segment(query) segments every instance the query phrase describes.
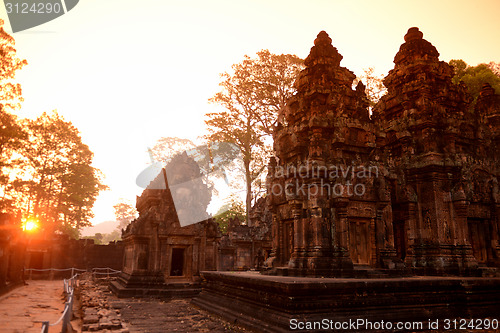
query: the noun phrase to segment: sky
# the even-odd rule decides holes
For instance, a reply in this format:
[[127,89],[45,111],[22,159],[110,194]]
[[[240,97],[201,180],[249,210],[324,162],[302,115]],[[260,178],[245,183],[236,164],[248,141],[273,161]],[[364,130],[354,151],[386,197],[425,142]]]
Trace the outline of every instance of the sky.
[[79,129],[83,140],[94,153],[93,165],[101,170],[110,189],[99,196],[94,207],[94,224],[114,219],[113,206],[121,197],[133,203],[143,189],[136,185],[136,177],[147,167],[150,160],[147,150],[161,137],[180,137],[200,142],[199,137],[205,134],[204,115],[219,108],[207,102],[219,89],[220,73],[230,70],[232,64],[240,62],[245,55],[253,56],[263,48],[277,54],[286,53],[306,58],[318,32],[325,29],[343,58],[341,65],[359,75],[368,67],[375,68],[376,73],[386,75],[393,66],[393,60],[409,27],[417,26],[440,53],[440,60],[462,59],[470,65],[493,61],[500,62],[500,0],[379,1],[367,0],[254,1],[218,0],[181,1],[161,0],[80,0],[76,7],[59,18],[28,30],[12,33],[4,6],[0,6],[0,17],[6,22],[4,28],[15,37],[18,56],[27,60],[29,64],[16,75],[22,86],[24,102],[18,116],[35,118],[45,111],[55,110]]

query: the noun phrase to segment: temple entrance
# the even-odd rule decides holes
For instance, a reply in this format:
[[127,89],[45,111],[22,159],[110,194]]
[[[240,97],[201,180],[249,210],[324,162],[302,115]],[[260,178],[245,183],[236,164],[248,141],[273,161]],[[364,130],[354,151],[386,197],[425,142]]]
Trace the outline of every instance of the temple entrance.
[[370,264],[371,258],[371,246],[369,225],[369,221],[356,221],[349,221],[349,250],[350,254],[353,264],[359,264],[366,265]]
[[185,249],[183,248],[173,248],[172,251],[171,267],[170,272],[170,276],[183,276],[184,274],[184,255]]
[[473,251],[474,256],[479,264],[486,264],[488,260],[488,244],[490,244],[490,234],[489,230],[488,225],[485,220],[477,219],[468,219],[468,224],[469,238]]
[[393,222],[394,240],[394,245],[397,253],[397,257],[402,260],[404,260],[406,256],[407,243],[406,222],[407,221],[401,220],[396,220]]

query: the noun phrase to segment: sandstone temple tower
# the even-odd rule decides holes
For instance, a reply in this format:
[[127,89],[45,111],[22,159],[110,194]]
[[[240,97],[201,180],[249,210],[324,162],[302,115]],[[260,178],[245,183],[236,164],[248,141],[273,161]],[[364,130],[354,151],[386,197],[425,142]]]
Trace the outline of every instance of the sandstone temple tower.
[[486,84],[474,108],[470,97],[463,86],[452,84],[453,68],[438,59],[439,53],[417,28],[410,28],[394,60],[395,67],[383,81],[389,91],[375,107],[370,116],[363,84],[359,83],[353,90],[354,73],[339,65],[342,57],[332,45],[329,37],[323,30],[318,36],[305,63],[306,67],[295,81],[297,92],[280,112],[274,135],[276,158],[270,161],[268,180],[268,203],[273,214],[273,251],[267,263],[292,275],[323,276],[351,276],[363,270],[378,269],[387,273],[448,274],[480,274],[490,267],[499,267],[499,196],[498,183],[499,169],[500,97]]

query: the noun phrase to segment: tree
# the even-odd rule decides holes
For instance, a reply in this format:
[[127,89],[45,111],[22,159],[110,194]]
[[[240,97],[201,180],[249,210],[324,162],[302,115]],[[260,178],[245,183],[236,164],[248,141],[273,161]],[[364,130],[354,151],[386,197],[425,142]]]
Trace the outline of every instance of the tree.
[[474,99],[474,102],[478,97],[484,83],[489,83],[495,90],[497,94],[500,94],[500,64],[492,62],[488,64],[480,64],[476,66],[468,66],[463,60],[457,59],[459,60],[450,60],[449,64],[454,68],[454,75],[451,81],[455,84],[460,84],[460,81],[464,82],[469,92]]
[[35,120],[25,120],[24,124],[27,134],[23,147],[17,151],[21,157],[22,168],[16,169],[17,178],[10,183],[12,195],[16,202],[16,206],[27,216],[35,216],[41,221],[46,230],[68,233],[69,229],[78,230],[90,224],[89,220],[93,217],[92,207],[100,191],[106,189],[101,180],[100,171],[92,166],[93,155],[88,146],[82,142],[79,132],[71,123],[66,121],[55,112],[49,114],[45,113]]
[[0,210],[8,209],[12,209],[13,201],[9,199],[7,193],[10,179],[9,175],[17,165],[18,161],[14,158],[16,150],[20,148],[25,134],[18,122],[17,117],[10,112],[18,109],[22,100],[21,86],[14,81],[16,72],[27,64],[26,60],[21,60],[16,56],[15,43],[13,37],[6,33],[3,28],[3,20],[0,19]]
[[138,216],[138,213],[135,207],[131,203],[124,199],[120,199],[118,203],[113,206],[116,219],[118,223],[117,229],[122,229],[126,228],[128,224]]
[[229,225],[229,220],[232,219],[237,218],[241,221],[245,221],[246,217],[244,205],[241,201],[231,196],[226,204],[221,207],[215,215],[215,219],[218,224],[220,229],[223,234],[227,233],[227,229]]
[[114,242],[120,240],[121,240],[121,233],[117,230],[115,230],[110,233],[106,234],[104,234],[102,240],[102,244],[109,244],[110,242]]
[[97,243],[98,245],[102,244],[102,239],[103,241],[104,235],[101,233],[97,233],[90,239],[94,239],[96,245]]
[[234,162],[237,158],[239,154],[239,148],[232,144],[225,142],[209,142],[205,144],[196,146],[191,140],[174,137],[161,137],[150,151],[152,158],[152,164],[138,178],[142,184],[147,186],[151,180],[155,178],[160,171],[175,156],[184,152],[195,161],[200,169],[201,175],[203,181],[213,193],[217,195],[218,191],[215,185],[217,179],[223,179],[227,181],[228,177],[227,172],[234,171],[238,167]]
[[160,161],[164,165],[168,163],[176,154],[191,149],[195,148],[195,144],[191,140],[175,137],[163,137],[158,139],[155,145],[151,150],[152,158],[156,161]]
[[16,156],[16,152],[22,147],[23,142],[26,137],[26,134],[18,123],[18,122],[15,116],[1,110],[0,111],[0,211],[5,210],[12,210],[14,203],[13,199],[9,197],[8,192],[11,186],[10,182],[11,180],[10,174],[14,172],[15,168],[19,165],[19,160]]
[[379,101],[382,96],[386,94],[387,89],[383,83],[384,76],[375,74],[374,68],[370,67],[367,69],[363,69],[363,74],[355,79],[353,83],[353,86],[357,85],[359,81],[362,81],[365,86],[365,90],[369,103],[369,107],[371,108]]
[[0,100],[0,111],[4,111],[15,110],[19,108],[22,101],[22,93],[20,84],[14,82],[16,72],[27,64],[27,61],[17,58],[16,53],[16,49],[14,48],[15,42],[14,38],[5,32],[3,28],[4,21],[0,19]]
[[276,123],[278,110],[282,108],[295,91],[293,86],[296,76],[303,67],[303,60],[294,55],[285,54],[279,55],[272,54],[267,50],[263,50],[257,53],[257,58],[252,59],[246,55],[242,62],[232,66],[232,72],[220,74],[223,81],[219,82],[222,90],[208,101],[221,105],[224,109],[218,112],[208,113],[206,123],[209,134],[204,137],[213,142],[227,142],[236,145],[242,153],[245,176],[246,190],[246,200],[247,224],[248,222],[248,214],[252,201],[252,183],[259,177],[266,166],[267,156],[272,152],[271,145],[271,137],[273,129]]

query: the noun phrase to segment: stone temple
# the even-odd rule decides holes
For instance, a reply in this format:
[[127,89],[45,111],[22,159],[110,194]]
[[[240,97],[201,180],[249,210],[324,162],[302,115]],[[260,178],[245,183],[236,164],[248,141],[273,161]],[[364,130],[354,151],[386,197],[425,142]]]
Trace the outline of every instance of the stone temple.
[[273,253],[269,262],[275,267],[284,267],[285,274],[312,276],[352,276],[358,269],[371,268],[422,274],[448,274],[477,275],[480,268],[499,267],[499,194],[498,190],[499,162],[500,106],[498,97],[488,85],[483,88],[475,109],[471,109],[471,100],[464,87],[451,84],[453,70],[448,64],[438,59],[439,53],[417,28],[410,28],[394,60],[395,66],[384,80],[388,92],[375,107],[370,118],[363,83],[352,88],[355,75],[339,64],[342,58],[325,32],[319,34],[305,62],[306,69],[301,72],[295,83],[297,91],[279,115],[279,123],[274,133],[276,159],[272,160],[269,168],[268,201],[273,213]]
[[201,272],[205,282],[202,292],[193,301],[196,305],[245,326],[268,332],[288,332],[292,320],[322,321],[325,317],[339,322],[353,319],[399,321],[444,318],[487,318],[500,313],[500,229],[500,196],[498,183],[500,162],[500,96],[486,83],[474,104],[464,86],[452,84],[453,69],[439,58],[439,53],[417,28],[410,28],[394,60],[395,66],[384,79],[388,93],[370,111],[363,83],[352,86],[356,75],[340,65],[342,58],[326,32],[320,32],[295,83],[296,93],[279,112],[277,125],[273,133],[275,157],[271,159],[268,170],[266,200],[272,223],[272,250],[266,263],[270,269],[263,274],[220,272]]

